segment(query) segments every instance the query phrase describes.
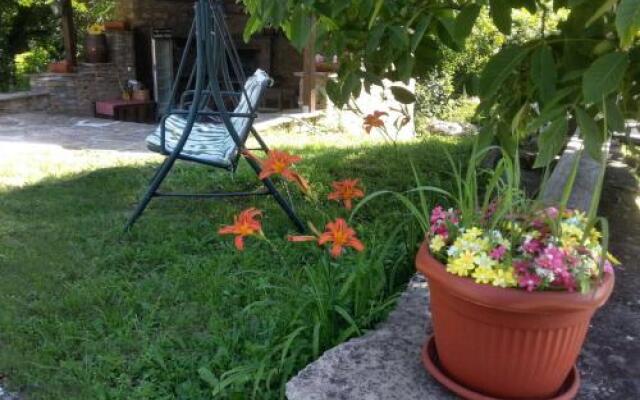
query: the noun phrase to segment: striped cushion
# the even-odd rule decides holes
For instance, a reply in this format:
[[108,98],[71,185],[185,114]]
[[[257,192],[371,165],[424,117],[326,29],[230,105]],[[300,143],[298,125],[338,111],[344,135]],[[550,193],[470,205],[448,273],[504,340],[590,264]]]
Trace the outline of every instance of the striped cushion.
[[[186,143],[181,152],[182,155],[188,155],[204,162],[212,162],[226,166],[230,166],[237,153],[237,146],[223,123],[196,122]],[[249,113],[252,108],[255,112],[262,93],[268,85],[270,79],[266,72],[259,69],[247,80],[245,86],[246,96],[242,95],[238,105],[235,109],[234,113]],[[165,120],[165,149],[171,153],[185,130],[187,122],[185,116],[171,115]],[[232,117],[231,122],[241,141],[245,142],[250,130],[250,118]],[[161,151],[160,126],[146,139],[149,148],[154,151]]]

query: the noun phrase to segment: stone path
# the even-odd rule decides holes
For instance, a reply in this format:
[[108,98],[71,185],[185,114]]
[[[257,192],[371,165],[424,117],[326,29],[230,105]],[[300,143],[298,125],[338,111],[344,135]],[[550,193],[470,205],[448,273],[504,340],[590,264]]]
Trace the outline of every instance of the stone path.
[[[287,384],[288,400],[378,400],[455,399],[426,373],[420,362],[420,348],[426,336],[432,332],[430,317],[427,312],[428,302],[428,291],[425,284],[419,280],[414,280],[400,300],[394,312],[378,329],[360,338],[352,340],[327,352],[317,361],[311,364]],[[611,230],[611,250],[624,264],[616,273],[616,286],[609,302],[596,315],[579,361],[582,384],[577,400],[625,400],[640,399],[640,193],[638,184],[620,159],[620,153],[614,149],[607,173],[607,186],[604,190],[600,213],[609,219]]]
[[[147,153],[145,138],[155,127],[154,125],[123,122],[103,119],[80,117],[72,117],[64,115],[40,113],[20,113],[16,114],[0,114],[0,151],[11,144],[23,146],[27,144],[53,145],[72,150],[110,150],[122,152]],[[303,113],[294,111],[283,113],[262,113],[254,125],[260,132],[297,121],[317,118],[321,114],[315,113]]]

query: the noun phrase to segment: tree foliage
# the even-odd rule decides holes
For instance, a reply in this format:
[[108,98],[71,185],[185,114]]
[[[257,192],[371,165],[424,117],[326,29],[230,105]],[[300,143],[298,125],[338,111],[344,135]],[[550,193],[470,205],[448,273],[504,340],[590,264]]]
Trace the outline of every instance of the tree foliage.
[[0,0],[0,91],[8,90],[14,87],[16,83],[16,79],[14,59],[16,55],[37,47],[53,52],[57,52],[56,39],[58,32],[57,24],[47,0]]
[[[481,101],[477,114],[485,127],[483,133],[495,136],[505,148],[511,148],[516,139],[541,132],[540,147],[550,146],[539,154],[537,165],[546,165],[569,133],[568,125],[559,120],[575,119],[578,112],[583,123],[587,117],[598,129],[582,129],[592,156],[596,156],[605,135],[594,135],[604,129],[603,111],[620,118],[639,115],[638,97],[640,93],[640,48],[638,44],[638,30],[640,26],[640,0],[407,0],[403,1],[361,0],[346,1],[340,0],[242,0],[252,16],[245,32],[248,36],[265,26],[281,26],[298,49],[305,45],[311,31],[315,29],[318,49],[326,54],[338,54],[341,62],[338,80],[327,85],[328,94],[339,104],[344,103],[364,87],[379,84],[383,78],[402,81],[423,76],[442,61],[444,45],[453,52],[461,51],[483,12],[488,12],[492,24],[505,35],[512,35],[517,27],[514,18],[515,10],[525,10],[541,19],[537,35],[509,42],[493,55],[480,74],[478,89]],[[550,15],[559,11],[564,12],[566,19],[558,23],[557,30],[550,30],[548,24]]]
[[[0,91],[14,90],[23,86],[24,73],[33,73],[42,71],[51,60],[62,57],[63,49],[59,18],[54,13],[52,7],[53,0],[0,0]],[[73,0],[73,4],[75,22],[80,40],[86,27],[93,23],[102,23],[112,16],[116,0]]]

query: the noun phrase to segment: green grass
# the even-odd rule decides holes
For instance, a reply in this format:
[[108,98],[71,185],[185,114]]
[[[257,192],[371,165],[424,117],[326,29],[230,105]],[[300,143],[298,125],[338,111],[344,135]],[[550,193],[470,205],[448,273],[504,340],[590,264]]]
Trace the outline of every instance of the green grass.
[[[221,398],[248,398],[255,392],[260,399],[280,398],[283,382],[326,349],[372,326],[388,312],[393,299],[411,274],[413,253],[420,238],[408,225],[395,230],[407,218],[390,198],[368,204],[353,222],[367,248],[363,254],[349,254],[338,264],[328,263],[323,251],[308,243],[288,243],[283,237],[293,229],[271,198],[219,201],[155,200],[130,235],[122,233],[123,224],[144,189],[159,159],[124,156],[113,153],[43,150],[34,158],[19,154],[0,161],[0,375],[6,377],[2,384],[26,394],[29,399],[188,399],[211,398],[216,390]],[[381,189],[405,190],[415,185],[408,159],[414,162],[424,184],[439,185],[449,182],[445,148],[462,161],[469,150],[468,143],[451,139],[431,138],[394,147],[342,135],[271,135],[267,138],[278,147],[283,146],[305,157],[298,169],[313,182],[313,189],[324,199],[332,180],[359,176],[369,192]],[[204,190],[253,186],[255,179],[244,164],[233,180],[228,174],[198,166],[181,164],[166,184],[170,188]],[[246,252],[236,252],[229,237],[219,237],[216,232],[221,225],[231,222],[234,214],[250,205],[264,210],[264,229],[272,244],[248,238]],[[322,227],[326,222],[313,205],[294,193],[300,215]],[[336,203],[322,202],[322,208],[332,217],[345,214]],[[336,311],[342,307],[352,322]]]

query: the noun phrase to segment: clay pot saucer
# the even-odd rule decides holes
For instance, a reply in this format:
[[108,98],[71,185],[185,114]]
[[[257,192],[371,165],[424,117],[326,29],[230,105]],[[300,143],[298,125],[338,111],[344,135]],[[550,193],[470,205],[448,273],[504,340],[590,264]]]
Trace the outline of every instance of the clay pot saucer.
[[[505,400],[480,393],[461,385],[450,378],[447,375],[441,368],[435,344],[435,336],[431,335],[423,347],[422,352],[422,361],[424,366],[433,378],[452,392],[461,397],[468,400]],[[579,372],[575,366],[574,366],[556,396],[543,400],[569,400],[574,399],[578,391],[580,382]]]

